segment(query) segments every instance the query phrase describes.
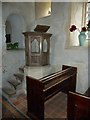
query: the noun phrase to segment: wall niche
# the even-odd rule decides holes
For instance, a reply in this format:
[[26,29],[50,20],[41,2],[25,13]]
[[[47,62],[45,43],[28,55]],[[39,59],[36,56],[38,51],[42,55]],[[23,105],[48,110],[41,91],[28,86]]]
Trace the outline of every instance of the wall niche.
[[36,2],[35,5],[35,13],[36,19],[46,17],[51,15],[51,0],[46,1],[48,2]]
[[8,16],[6,20],[5,25],[6,26],[5,29],[6,35],[5,33],[6,41],[7,48],[8,50],[20,48],[25,48],[24,37],[22,34],[25,30],[26,32],[26,26],[24,20],[24,19],[21,15],[17,14],[12,14]]

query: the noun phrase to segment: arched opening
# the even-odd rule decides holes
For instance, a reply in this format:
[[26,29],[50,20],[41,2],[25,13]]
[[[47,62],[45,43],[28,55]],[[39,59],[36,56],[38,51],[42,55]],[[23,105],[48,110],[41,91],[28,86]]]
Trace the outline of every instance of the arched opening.
[[[6,27],[5,29],[6,35],[6,44],[10,44],[14,45],[19,48],[24,48],[25,47],[24,42],[24,37],[22,33],[26,31],[26,27],[24,19],[21,15],[15,14],[11,14],[7,19],[5,23]],[[13,47],[10,49],[12,49],[15,47],[9,46],[6,47]]]

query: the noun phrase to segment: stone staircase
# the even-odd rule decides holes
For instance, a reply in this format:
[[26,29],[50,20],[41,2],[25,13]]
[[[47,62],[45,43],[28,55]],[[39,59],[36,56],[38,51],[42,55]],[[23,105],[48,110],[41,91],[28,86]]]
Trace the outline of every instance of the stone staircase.
[[8,97],[16,96],[18,94],[16,93],[20,93],[19,92],[22,88],[22,84],[24,80],[24,66],[22,67],[20,67],[17,73],[14,74],[14,79],[8,80],[5,86],[4,84],[2,87],[2,90],[3,94],[7,96]]

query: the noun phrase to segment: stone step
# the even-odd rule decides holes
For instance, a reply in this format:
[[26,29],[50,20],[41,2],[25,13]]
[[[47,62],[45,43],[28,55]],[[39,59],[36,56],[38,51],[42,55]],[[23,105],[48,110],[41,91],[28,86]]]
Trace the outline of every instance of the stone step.
[[14,85],[12,85],[7,82],[7,83],[2,86],[2,90],[6,95],[11,96],[16,94],[16,91],[14,87],[12,86]]
[[16,79],[21,81],[21,83],[24,79],[24,75],[19,73],[17,73],[13,75],[17,78]]
[[19,80],[8,80],[9,83],[14,86],[15,90],[17,87],[17,86],[21,84],[22,82]]
[[24,67],[20,67],[19,69],[23,74],[24,72]]
[[19,91],[17,90],[20,90],[22,87],[22,82],[24,79],[24,66],[22,66],[20,67],[18,72],[21,72],[19,73],[14,74],[15,78],[17,79],[13,80],[15,79],[11,80],[9,80],[4,84],[3,84],[2,88],[2,92],[6,95],[10,97],[17,94],[15,93]]
[[24,73],[24,68],[21,68],[20,66],[19,70],[23,73]]

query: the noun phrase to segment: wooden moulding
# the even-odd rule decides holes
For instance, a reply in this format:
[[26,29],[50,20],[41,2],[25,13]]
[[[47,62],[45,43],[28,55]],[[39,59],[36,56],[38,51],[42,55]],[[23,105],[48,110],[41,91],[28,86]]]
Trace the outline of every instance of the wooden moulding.
[[37,25],[35,29],[34,30],[34,31],[39,32],[47,32],[50,27],[51,26],[43,25]]

